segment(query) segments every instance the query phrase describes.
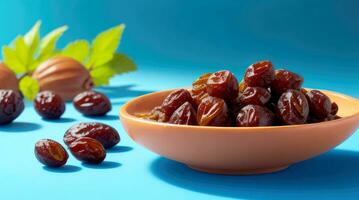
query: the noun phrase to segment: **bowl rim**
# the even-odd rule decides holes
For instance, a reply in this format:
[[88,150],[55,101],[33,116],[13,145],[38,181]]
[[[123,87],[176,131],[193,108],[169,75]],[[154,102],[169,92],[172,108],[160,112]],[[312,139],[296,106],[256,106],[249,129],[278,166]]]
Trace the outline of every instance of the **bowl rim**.
[[[359,118],[359,111],[352,115],[338,119],[329,121],[315,123],[305,124],[293,125],[271,126],[247,127],[235,127],[229,126],[231,127],[219,126],[209,126],[187,125],[183,125],[173,124],[162,122],[158,122],[140,118],[128,113],[127,108],[139,99],[159,93],[163,93],[172,91],[181,88],[173,88],[175,89],[164,90],[153,92],[143,95],[134,98],[126,102],[120,109],[120,122],[124,118],[135,121],[139,123],[158,126],[166,127],[181,128],[188,129],[192,129],[223,130],[253,130],[276,129],[294,128],[307,127],[312,127],[320,125],[326,125],[333,124],[352,119],[353,118]],[[347,99],[351,101],[356,101],[359,105],[359,100],[355,98],[341,93],[328,90],[315,89],[321,91],[328,92],[337,96]],[[307,89],[312,90],[314,89],[308,88],[304,88]]]

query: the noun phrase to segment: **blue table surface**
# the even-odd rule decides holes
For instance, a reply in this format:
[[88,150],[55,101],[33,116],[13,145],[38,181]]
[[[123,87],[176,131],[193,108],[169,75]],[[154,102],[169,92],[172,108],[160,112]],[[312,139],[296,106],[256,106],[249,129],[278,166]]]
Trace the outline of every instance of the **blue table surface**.
[[[25,110],[21,116],[12,124],[0,127],[0,199],[50,199],[54,200],[75,199],[186,199],[264,199],[356,199],[359,194],[359,135],[355,134],[342,144],[333,150],[320,156],[294,165],[283,171],[271,174],[254,176],[227,176],[206,174],[194,171],[179,163],[161,157],[134,143],[125,132],[118,119],[119,108],[129,99],[151,92],[165,89],[188,86],[197,76],[204,72],[217,70],[221,67],[202,68],[154,66],[156,65],[139,65],[139,71],[116,77],[111,81],[111,85],[97,89],[110,96],[114,108],[106,117],[94,118],[88,118],[75,111],[71,104],[67,104],[66,111],[62,118],[57,121],[44,121],[35,112],[30,102],[27,102]],[[116,128],[121,134],[121,143],[109,151],[104,164],[96,166],[85,165],[70,156],[66,166],[59,169],[50,169],[42,166],[36,159],[33,152],[34,145],[37,140],[44,138],[50,138],[62,142],[64,132],[73,124],[86,121],[98,121],[106,123]],[[357,75],[349,74],[339,74],[335,72],[315,73],[315,69],[303,66],[299,68],[293,68],[307,78],[305,82],[305,87],[328,89],[338,91],[359,98]],[[244,68],[231,68],[238,76],[242,76]],[[338,80],[333,83],[333,76]],[[319,76],[314,77],[313,72]]]

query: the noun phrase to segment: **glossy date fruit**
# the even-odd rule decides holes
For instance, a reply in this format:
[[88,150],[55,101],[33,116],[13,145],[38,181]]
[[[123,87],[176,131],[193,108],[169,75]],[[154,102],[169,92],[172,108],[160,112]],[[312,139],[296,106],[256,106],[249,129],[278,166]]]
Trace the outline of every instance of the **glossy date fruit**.
[[338,110],[338,105],[334,102],[332,102],[331,109],[331,115],[335,116],[337,114]]
[[60,167],[64,165],[67,162],[68,158],[68,154],[61,144],[53,140],[49,139],[43,139],[38,141],[35,145],[34,153],[38,161],[45,165],[49,167]]
[[0,88],[0,125],[3,124],[7,124],[11,122],[15,119],[23,112],[24,108],[24,104],[23,100],[19,94],[19,93],[12,90],[1,90]]
[[164,100],[162,104],[158,109],[165,115],[166,121],[170,118],[174,111],[178,108],[184,103],[186,102],[190,102],[193,106],[193,100],[191,94],[185,89],[179,89],[170,93]]
[[226,126],[230,125],[230,122],[228,112],[228,108],[224,100],[216,97],[208,96],[207,98],[203,99],[201,103],[198,107],[197,114],[197,121],[199,125],[204,126]]
[[264,107],[256,105],[247,105],[240,110],[237,116],[237,126],[240,127],[248,127],[265,126],[269,126],[273,124],[274,120],[274,114],[268,109]]
[[286,124],[292,125],[297,124],[304,124],[307,120],[309,113],[309,106],[306,97],[300,92],[299,91],[290,89],[283,93],[279,99],[277,106],[279,118]]
[[203,99],[208,96],[207,89],[207,83],[208,79],[211,75],[213,73],[208,73],[201,75],[198,79],[193,82],[192,85],[191,95],[193,99],[196,106],[197,108],[200,103],[201,103],[202,99]]
[[61,117],[61,116],[65,111],[65,104],[63,100],[60,95],[53,93],[55,92],[49,91],[43,91],[39,93],[38,93],[34,101],[34,107],[37,113],[42,117],[46,119],[57,119]]
[[177,110],[175,110],[168,122],[173,124],[192,125],[197,125],[196,112],[192,105],[188,102],[186,102],[180,106]]
[[98,140],[106,149],[114,146],[120,142],[120,137],[118,132],[112,127],[102,123],[96,122],[86,122],[84,123],[79,123],[74,125],[67,130],[65,134],[63,139],[66,145],[68,145],[68,146],[77,139],[83,137],[89,137]]
[[239,100],[240,104],[244,106],[245,105],[250,105],[248,104],[264,106],[270,99],[271,97],[271,95],[267,89],[258,87],[247,87],[244,92],[240,95]]
[[289,89],[299,90],[301,87],[303,83],[303,78],[300,76],[299,75],[287,70],[275,70],[275,74],[274,79],[271,84],[271,90],[273,94],[275,94],[279,96],[283,93],[285,92]]
[[244,80],[247,86],[256,87],[267,87],[270,85],[274,78],[274,72],[272,63],[269,61],[260,61],[248,67],[246,71],[244,76]]
[[69,148],[73,156],[77,159],[83,162],[93,164],[98,164],[102,162],[105,158],[106,156],[106,152],[102,144],[98,141],[94,139],[87,137],[82,137],[77,139],[69,145]]
[[332,104],[329,98],[323,93],[317,90],[311,90],[305,94],[306,97],[309,104],[310,111],[310,115],[316,118],[317,119],[323,119],[327,117],[331,113],[332,109]]
[[76,110],[85,115],[90,116],[102,116],[108,113],[112,108],[111,103],[107,96],[99,92],[93,91],[87,91],[80,93],[74,97],[73,102],[73,104],[76,109]]
[[221,98],[228,102],[233,101],[238,95],[238,82],[234,75],[229,71],[227,70],[222,70],[224,71],[219,71],[214,73],[210,75],[207,81],[207,93],[211,96]]

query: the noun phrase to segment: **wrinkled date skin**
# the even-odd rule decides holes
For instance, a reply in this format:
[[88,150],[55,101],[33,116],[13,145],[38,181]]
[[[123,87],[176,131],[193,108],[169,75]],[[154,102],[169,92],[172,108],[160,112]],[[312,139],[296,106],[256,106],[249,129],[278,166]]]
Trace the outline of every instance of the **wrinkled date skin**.
[[334,116],[337,114],[338,110],[338,106],[334,101],[331,106],[331,115],[335,115]]
[[240,110],[237,116],[237,126],[240,127],[248,127],[265,126],[269,126],[273,124],[274,120],[274,114],[268,109],[264,107],[256,105],[247,105]]
[[272,63],[269,61],[260,61],[248,67],[246,71],[244,76],[244,80],[247,86],[254,87],[269,87],[274,78],[274,72]]
[[222,70],[224,71],[219,71],[214,73],[208,78],[207,83],[207,90],[206,90],[209,95],[212,96],[224,99],[225,101],[230,102],[234,100],[238,95],[238,82],[234,75],[229,71],[227,70]]
[[175,110],[171,117],[169,121],[169,123],[175,124],[188,125],[197,125],[196,112],[192,105],[188,102],[186,102],[180,106],[177,110]]
[[194,101],[196,108],[200,104],[202,100],[208,96],[207,89],[207,84],[208,78],[213,74],[211,73],[206,73],[201,76],[196,80],[192,83],[192,86],[191,95]]
[[228,114],[228,109],[226,104],[224,100],[216,97],[212,97],[210,96],[204,99],[203,99],[201,103],[198,107],[197,114],[197,121],[199,125],[204,126],[226,126],[230,125],[230,122]]
[[99,92],[91,91],[85,91],[75,96],[73,100],[74,108],[75,106],[76,110],[85,115],[90,116],[102,116],[107,114],[112,108],[112,107],[111,103],[107,96]]
[[170,93],[164,100],[160,108],[156,108],[159,109],[164,115],[163,119],[164,118],[163,122],[164,122],[168,121],[171,116],[176,109],[186,102],[190,102],[193,106],[193,100],[190,93],[185,89],[179,89]]
[[113,128],[112,127],[102,123],[94,122],[91,122],[87,123],[82,123],[76,124],[69,128],[66,132],[64,136],[64,140],[65,144],[69,146],[69,145],[77,139],[83,137],[89,137],[98,140],[106,149],[110,148],[114,146],[120,142],[120,137],[118,132]]
[[287,90],[287,92],[283,93],[279,99],[277,107],[278,107],[278,113],[280,117],[281,120],[286,124],[292,125],[297,124],[304,124],[307,120],[309,112],[309,106],[306,97],[300,92],[299,91],[290,89],[291,90]]
[[248,104],[264,106],[270,99],[271,97],[271,95],[267,89],[258,87],[247,87],[243,93],[241,95],[239,99],[241,105],[250,105]]
[[289,89],[299,90],[301,87],[303,83],[303,78],[299,75],[287,70],[275,70],[275,74],[274,79],[271,84],[271,89],[272,93],[278,95],[279,97],[282,93],[286,92]]
[[12,90],[0,90],[0,125],[2,124],[6,124],[10,123],[15,119],[23,112],[24,108],[24,104],[23,100],[19,94],[19,93]]
[[105,158],[106,156],[106,152],[104,148],[100,142],[94,139],[87,137],[81,137],[83,138],[79,138],[73,142],[69,145],[69,148],[73,156],[77,159],[83,162],[93,164],[98,164],[102,162]]
[[34,152],[37,159],[40,162],[46,166],[51,167],[60,167],[64,165],[67,162],[68,158],[68,154],[61,144],[53,140],[47,139],[42,139],[35,144],[35,147]]
[[48,91],[43,91],[39,93],[38,93],[34,101],[34,106],[37,113],[42,117],[46,119],[57,119],[61,117],[61,116],[65,111],[65,104],[63,100],[60,95],[55,94],[54,92]]
[[317,90],[312,90],[308,92],[305,95],[309,104],[310,111],[310,115],[318,119],[323,119],[327,117],[328,117],[329,114],[331,114],[332,108],[332,104],[328,96],[327,96],[323,93]]

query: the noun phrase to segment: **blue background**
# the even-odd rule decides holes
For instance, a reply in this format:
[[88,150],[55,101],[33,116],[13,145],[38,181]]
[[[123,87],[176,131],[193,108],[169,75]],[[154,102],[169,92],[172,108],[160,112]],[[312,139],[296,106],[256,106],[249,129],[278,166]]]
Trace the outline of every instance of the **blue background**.
[[[303,75],[306,87],[328,89],[338,91],[359,98],[358,81],[359,63],[359,1],[353,0],[300,1],[288,0],[244,0],[240,1],[220,0],[195,1],[185,0],[163,0],[151,1],[139,0],[99,1],[73,0],[53,1],[24,0],[20,1],[0,1],[0,44],[8,44],[17,34],[24,33],[39,19],[43,20],[42,35],[60,25],[67,24],[70,28],[59,42],[60,48],[70,41],[80,38],[92,39],[98,32],[123,22],[127,26],[120,49],[136,60],[139,71],[117,77],[111,81],[111,86],[97,89],[111,96],[113,109],[108,117],[92,119],[83,117],[69,104],[62,120],[54,122],[40,119],[28,101],[24,113],[11,125],[0,127],[0,199],[103,199],[108,198],[121,199],[222,199],[231,198],[254,199],[339,199],[356,199],[359,194],[359,139],[358,132],[337,148],[319,157],[297,164],[282,172],[268,175],[242,177],[211,175],[195,172],[178,163],[161,158],[134,143],[125,133],[117,118],[118,110],[128,99],[150,92],[164,89],[187,86],[200,74],[225,68],[234,72],[238,77],[242,76],[246,67],[257,60],[271,59],[277,68],[285,67]],[[115,127],[120,131],[122,138],[120,145],[109,152],[105,164],[96,167],[83,165],[70,156],[67,167],[57,170],[43,168],[36,160],[33,154],[33,145],[40,138],[50,138],[62,141],[63,134],[72,124],[83,121],[102,121]]]

